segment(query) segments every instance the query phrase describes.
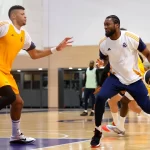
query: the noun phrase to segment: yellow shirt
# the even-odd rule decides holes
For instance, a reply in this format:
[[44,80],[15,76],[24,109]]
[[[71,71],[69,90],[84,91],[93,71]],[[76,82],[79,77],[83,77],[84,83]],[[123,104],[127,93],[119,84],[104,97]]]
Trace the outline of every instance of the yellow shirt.
[[31,39],[28,34],[27,34],[25,30],[21,29],[22,30],[17,30],[13,25],[13,24],[8,21],[2,21],[4,22],[0,22],[0,71],[1,71],[5,73],[10,73],[11,67],[12,69],[12,64],[17,55],[21,49],[28,49],[30,47],[31,43]]
[[[145,71],[145,69],[143,64],[140,58],[138,58],[138,66],[140,70],[140,72],[143,78]],[[149,94],[150,94],[150,88],[146,85],[145,85],[147,89]]]
[[138,66],[140,70],[141,75],[143,78],[145,71],[145,69],[143,64],[140,58],[138,56]]

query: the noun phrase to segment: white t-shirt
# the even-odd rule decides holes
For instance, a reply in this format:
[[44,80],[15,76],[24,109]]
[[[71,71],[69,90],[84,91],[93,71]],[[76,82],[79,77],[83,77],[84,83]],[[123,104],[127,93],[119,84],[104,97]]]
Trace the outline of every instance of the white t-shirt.
[[137,81],[142,78],[141,77],[141,76],[136,73],[137,72],[141,73],[138,67],[138,52],[139,44],[141,40],[139,37],[140,36],[135,35],[135,34],[128,31],[121,31],[121,36],[116,40],[112,40],[108,37],[107,37],[100,42],[100,50],[101,54],[109,57],[109,61],[112,68],[112,72],[114,72],[115,76],[119,79],[121,83],[128,85]]
[[27,31],[26,32],[22,27],[19,31],[12,23],[12,22],[8,20],[4,21],[0,21],[0,38],[6,35],[9,29],[9,26],[10,24],[14,26],[14,28],[17,33],[20,33],[22,29],[23,30],[25,31],[25,39],[24,45],[22,49],[23,49],[27,50],[31,45],[32,40],[30,36]]

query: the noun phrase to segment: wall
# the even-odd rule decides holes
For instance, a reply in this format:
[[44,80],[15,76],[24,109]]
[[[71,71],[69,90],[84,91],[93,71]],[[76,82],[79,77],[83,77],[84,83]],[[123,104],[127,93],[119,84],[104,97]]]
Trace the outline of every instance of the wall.
[[98,48],[97,46],[79,46],[75,47],[67,48],[62,51],[52,55],[48,57],[43,58],[36,60],[32,60],[29,56],[19,55],[16,59],[13,64],[13,69],[33,69],[44,68],[48,68],[48,76],[49,74],[48,81],[48,86],[49,92],[48,90],[49,102],[49,107],[58,107],[58,68],[65,67],[63,68],[76,67],[87,67],[89,63],[90,60],[96,60],[98,56],[99,53]]
[[[11,6],[16,5],[23,5],[21,6],[25,7],[25,11],[27,16],[27,24],[24,28],[27,30],[35,44],[36,44],[37,48],[41,49],[43,48],[43,44],[44,38],[43,39],[44,33],[43,35],[44,31],[43,26],[44,25],[43,18],[43,0],[0,0],[0,20],[8,20],[8,11]],[[23,50],[18,54],[26,54]]]
[[[13,69],[33,69],[44,68],[48,68],[48,90],[49,88],[48,95],[48,103],[49,107],[58,107],[58,68],[80,67],[87,67],[90,60],[96,60],[98,57],[99,52],[98,50],[98,46],[76,46],[74,47],[65,49],[61,52],[56,53],[48,57],[43,58],[36,60],[32,60],[31,58],[27,56],[19,55],[16,59],[13,65]],[[148,48],[150,49],[150,44],[148,44]],[[146,65],[149,65],[149,63],[146,63]]]
[[60,52],[51,56],[49,60],[49,86],[48,84],[49,92],[49,107],[58,107],[58,68],[63,67],[61,68],[78,67],[88,67],[89,62],[92,58],[92,60],[96,60],[98,57],[99,52],[97,46],[83,46],[85,47],[79,46],[81,47],[77,46],[79,47],[74,47],[65,49],[63,52]]
[[[149,0],[138,0],[138,2],[135,0],[127,0],[123,2],[119,0],[113,0],[113,2],[110,0],[75,0],[62,0],[64,1],[56,0],[0,0],[0,19],[8,19],[7,14],[8,10],[11,5],[18,4],[23,5],[26,9],[28,20],[26,28],[33,40],[37,47],[41,49],[44,47],[57,45],[64,37],[69,36],[74,36],[74,43],[72,48],[65,49],[65,50],[49,57],[37,60],[31,60],[27,55],[17,57],[13,65],[13,69],[33,69],[41,67],[44,68],[48,68],[49,72],[49,107],[58,107],[58,68],[65,67],[87,67],[89,60],[93,59],[95,60],[98,56],[98,49],[97,45],[100,39],[104,34],[103,24],[105,17],[111,14],[116,14],[121,20],[121,26],[140,35],[144,41],[148,43],[150,41],[149,37],[150,33],[149,26],[150,22],[148,18],[149,18]],[[21,53],[27,53],[22,51]]]
[[121,27],[127,28],[128,30],[136,33],[142,37],[145,42],[149,42],[149,38],[150,32],[149,27],[150,23],[149,16],[149,4],[150,4],[149,0],[127,0],[125,1],[117,0],[65,0],[61,1],[59,0],[44,0],[43,3],[47,1],[46,6],[47,11],[45,11],[45,15],[47,15],[45,22],[48,20],[48,28],[44,28],[44,34],[49,33],[49,38],[44,38],[45,43],[49,43],[49,46],[54,46],[66,36],[73,36],[75,41],[73,45],[97,45],[100,39],[104,34],[104,30],[103,23],[106,17],[106,16],[114,14],[120,18],[121,22]]
[[18,55],[15,60],[12,67],[14,69],[12,70],[17,70],[17,69],[21,70],[25,69],[24,70],[30,69],[29,70],[33,69],[37,69],[38,71],[38,68],[42,68],[45,69],[45,68],[47,69],[49,65],[48,62],[49,57],[47,57],[35,60],[31,59],[28,55]]

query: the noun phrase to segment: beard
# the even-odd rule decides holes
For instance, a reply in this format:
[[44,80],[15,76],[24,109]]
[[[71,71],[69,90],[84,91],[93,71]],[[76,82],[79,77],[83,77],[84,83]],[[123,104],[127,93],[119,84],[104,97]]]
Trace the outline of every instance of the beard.
[[109,37],[113,35],[116,31],[115,29],[107,33],[105,32],[106,37]]

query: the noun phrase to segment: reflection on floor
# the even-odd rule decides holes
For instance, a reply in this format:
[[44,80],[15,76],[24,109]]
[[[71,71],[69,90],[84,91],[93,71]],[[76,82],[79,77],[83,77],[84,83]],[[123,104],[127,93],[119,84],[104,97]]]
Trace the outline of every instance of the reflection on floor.
[[[35,143],[25,145],[17,144],[9,144],[9,138],[11,134],[11,122],[8,111],[4,110],[0,117],[1,122],[0,123],[0,150],[32,150],[30,149],[46,150],[50,149],[57,150],[87,150],[91,149],[90,146],[90,140],[93,135],[94,125],[94,117],[89,116],[83,117],[79,116],[82,110],[63,110],[59,111],[57,110],[39,109],[24,109],[22,116],[21,123],[21,129],[25,135],[33,137],[37,139]],[[124,137],[120,137],[114,133],[109,133],[103,132],[104,137],[101,142],[101,147],[95,150],[150,150],[150,120],[141,117],[132,112],[129,112],[126,122],[125,126],[126,130],[126,134]],[[103,124],[111,123],[112,120],[111,116],[110,111],[106,111],[103,120]]]

